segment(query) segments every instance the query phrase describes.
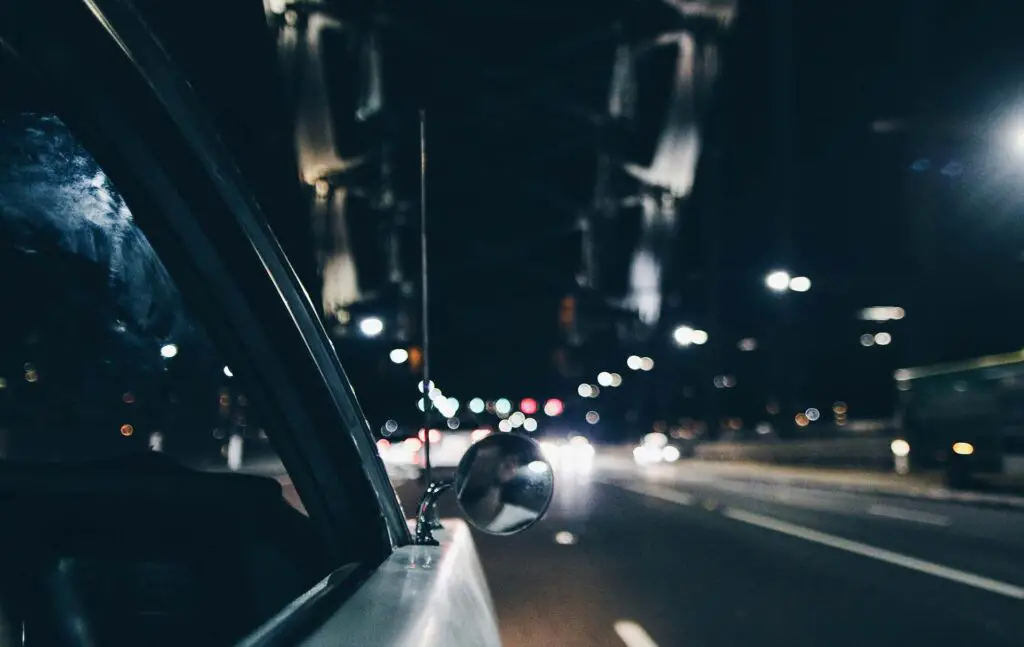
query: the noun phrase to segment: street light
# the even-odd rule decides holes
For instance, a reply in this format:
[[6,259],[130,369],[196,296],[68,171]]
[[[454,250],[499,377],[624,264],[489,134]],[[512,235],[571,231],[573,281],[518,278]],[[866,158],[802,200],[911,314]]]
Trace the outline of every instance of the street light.
[[788,272],[778,270],[770,273],[766,276],[765,281],[766,286],[771,290],[777,292],[785,292],[789,287],[791,278]]
[[680,346],[690,346],[693,342],[693,335],[695,331],[691,326],[681,325],[676,328],[673,333],[673,337],[676,344]]
[[703,330],[693,328],[686,325],[681,325],[674,330],[673,334],[673,338],[676,344],[682,347],[690,346],[691,344],[700,345],[707,343],[709,337],[707,332]]
[[375,337],[381,334],[384,329],[384,323],[380,318],[371,316],[363,319],[359,322],[359,328],[362,334],[368,337]]
[[1024,155],[1024,120],[1019,114],[1012,119],[1005,123],[998,136],[1009,149],[1014,154],[1018,156]]
[[779,293],[790,291],[802,293],[808,291],[811,287],[811,280],[805,276],[791,276],[788,272],[780,270],[775,270],[766,275],[765,279],[765,283],[768,288],[773,291]]
[[798,276],[790,279],[789,284],[789,289],[796,292],[807,292],[811,286],[811,282],[809,278],[802,276]]
[[395,348],[390,352],[389,356],[391,361],[396,364],[401,364],[407,361],[409,357],[409,354],[407,350],[403,348]]

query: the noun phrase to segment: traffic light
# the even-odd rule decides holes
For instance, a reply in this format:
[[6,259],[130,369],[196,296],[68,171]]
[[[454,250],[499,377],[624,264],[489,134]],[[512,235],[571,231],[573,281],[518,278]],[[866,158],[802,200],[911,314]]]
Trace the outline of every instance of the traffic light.
[[408,349],[408,362],[412,373],[417,374],[421,371],[423,363],[423,354],[420,348],[413,346]]
[[572,330],[575,324],[576,318],[576,301],[574,297],[570,295],[563,298],[561,302],[559,316],[559,323],[564,330]]
[[556,398],[552,398],[547,401],[544,406],[544,413],[549,416],[552,417],[558,416],[562,414],[564,410],[564,405],[562,401]]

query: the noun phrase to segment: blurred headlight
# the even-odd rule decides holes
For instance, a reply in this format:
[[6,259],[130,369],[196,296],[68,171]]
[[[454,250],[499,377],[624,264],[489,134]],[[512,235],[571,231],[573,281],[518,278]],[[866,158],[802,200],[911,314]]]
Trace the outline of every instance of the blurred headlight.
[[904,457],[909,455],[910,451],[910,444],[905,440],[901,439],[893,440],[890,446],[893,455],[897,457]]
[[539,443],[543,456],[550,462],[554,462],[558,457],[558,447],[554,443],[543,441]]
[[662,459],[662,453],[661,448],[654,447],[644,444],[633,449],[634,460],[639,464],[648,464],[660,462]]
[[966,456],[974,453],[974,446],[970,443],[961,441],[953,444],[952,448],[954,453],[960,455]]

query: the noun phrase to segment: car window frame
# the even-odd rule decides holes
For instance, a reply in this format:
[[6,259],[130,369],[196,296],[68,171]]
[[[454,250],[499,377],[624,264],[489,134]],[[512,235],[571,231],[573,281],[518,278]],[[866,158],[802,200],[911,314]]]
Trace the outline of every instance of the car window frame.
[[[0,7],[0,44],[47,82],[64,101],[61,116],[117,186],[190,305],[218,345],[274,406],[275,444],[309,513],[334,546],[353,541],[345,523],[358,523],[366,537],[345,554],[359,554],[379,563],[397,546],[411,542],[408,527],[367,424],[319,317],[239,174],[183,79],[133,8],[119,1],[43,0]],[[270,302],[252,298],[257,295],[276,295]]]

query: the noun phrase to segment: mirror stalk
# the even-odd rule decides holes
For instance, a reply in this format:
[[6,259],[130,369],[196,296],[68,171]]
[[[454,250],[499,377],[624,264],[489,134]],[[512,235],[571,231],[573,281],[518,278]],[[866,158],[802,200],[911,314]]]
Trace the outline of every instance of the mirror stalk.
[[441,495],[453,486],[453,480],[444,480],[430,483],[419,500],[415,534],[415,544],[420,545],[440,545],[433,535],[433,530],[443,528],[439,520],[436,508],[436,501]]

